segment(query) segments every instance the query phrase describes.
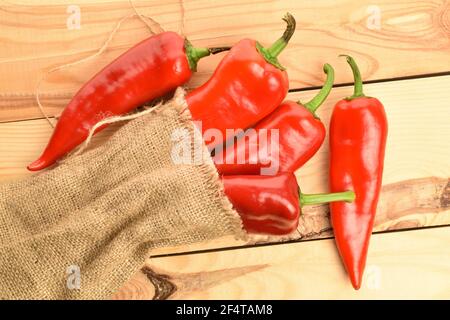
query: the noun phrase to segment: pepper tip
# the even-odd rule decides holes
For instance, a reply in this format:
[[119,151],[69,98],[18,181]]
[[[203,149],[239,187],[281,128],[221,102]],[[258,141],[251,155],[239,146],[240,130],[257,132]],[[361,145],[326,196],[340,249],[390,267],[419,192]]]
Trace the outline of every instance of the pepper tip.
[[27,166],[27,169],[30,171],[38,171],[47,167],[47,165],[46,161],[45,161],[40,158],[39,158]]
[[359,290],[361,286],[361,283],[352,283],[352,285],[355,290]]
[[357,273],[349,273],[349,275],[351,282],[352,285],[355,290],[359,290],[361,288],[362,280],[362,273],[361,275]]

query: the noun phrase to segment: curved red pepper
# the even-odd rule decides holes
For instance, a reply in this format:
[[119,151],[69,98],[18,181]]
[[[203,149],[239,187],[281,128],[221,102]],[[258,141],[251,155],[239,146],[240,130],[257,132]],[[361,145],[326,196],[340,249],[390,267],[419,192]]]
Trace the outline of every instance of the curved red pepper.
[[[277,60],[279,53],[284,49],[295,30],[295,19],[288,13],[284,19],[287,23],[287,28],[282,37],[273,44],[269,49],[265,49],[254,40],[246,39],[239,41],[227,54],[219,64],[210,80],[187,95],[186,100],[193,119],[200,122],[204,140],[210,150],[218,145],[222,145],[227,137],[227,129],[237,130],[249,128],[274,110],[282,101],[287,94],[289,85],[287,74]],[[218,132],[218,136],[208,138],[208,133]]]
[[360,74],[355,61],[347,55],[347,60],[352,68],[355,79],[355,88],[354,95],[338,102],[333,111],[330,126],[330,191],[354,190],[356,194],[356,200],[352,203],[337,203],[331,204],[331,218],[337,246],[354,288],[359,289],[361,285],[372,228],[382,181],[383,164],[387,134],[387,121],[383,105],[378,99],[364,96],[362,89],[362,83]]
[[[30,171],[36,171],[48,167],[72,150],[86,139],[91,128],[97,123],[107,117],[124,114],[145,103],[166,94],[188,81],[195,70],[199,59],[212,53],[216,53],[229,48],[194,48],[189,42],[179,35],[173,32],[164,32],[146,39],[124,53],[98,73],[81,88],[66,107],[60,117],[49,143],[41,156],[27,167]],[[102,126],[96,132],[106,127]]]
[[[334,79],[334,71],[330,64],[324,64],[324,71],[327,75],[326,82],[316,97],[304,105],[299,102],[285,101],[269,115],[262,120],[239,141],[228,147],[222,152],[216,153],[213,159],[219,173],[223,175],[252,174],[264,174],[263,169],[274,168],[274,174],[281,172],[293,172],[302,166],[318,151],[324,140],[326,133],[325,126],[315,114],[316,109],[325,101],[332,88]],[[270,137],[264,137],[271,134],[272,130],[278,130],[278,141],[272,141]],[[252,141],[258,143],[264,142],[264,147],[259,146],[255,149],[248,143]]]
[[223,176],[222,179],[225,194],[233,205],[234,209],[238,212],[242,220],[245,230],[250,233],[282,235],[291,233],[297,229],[301,208],[305,205],[312,205],[337,201],[353,201],[355,195],[352,191],[327,194],[321,194],[309,195],[300,193],[296,178],[293,173],[280,173],[282,174],[271,176],[243,175],[229,176]]

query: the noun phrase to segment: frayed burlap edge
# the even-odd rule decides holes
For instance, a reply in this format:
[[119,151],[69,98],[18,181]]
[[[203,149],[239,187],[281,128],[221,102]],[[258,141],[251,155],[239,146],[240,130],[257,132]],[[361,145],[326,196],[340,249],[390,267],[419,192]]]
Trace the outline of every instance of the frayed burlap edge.
[[[227,197],[224,192],[224,187],[220,179],[219,175],[206,145],[202,139],[201,143],[202,147],[202,154],[205,155],[201,164],[199,164],[200,170],[209,177],[210,185],[208,189],[210,191],[210,195],[221,202],[224,210],[225,210],[231,224],[227,228],[234,236],[235,240],[241,240],[248,241],[249,237],[243,226],[242,221],[238,213],[234,210],[233,206]],[[176,91],[173,99],[176,101],[176,105],[181,107],[179,111],[180,120],[189,132],[190,136],[197,137],[194,133],[197,129],[193,123],[192,118],[185,97],[185,90],[180,87]],[[165,112],[162,110],[156,110],[156,112]],[[191,151],[194,147],[194,143],[191,147]]]

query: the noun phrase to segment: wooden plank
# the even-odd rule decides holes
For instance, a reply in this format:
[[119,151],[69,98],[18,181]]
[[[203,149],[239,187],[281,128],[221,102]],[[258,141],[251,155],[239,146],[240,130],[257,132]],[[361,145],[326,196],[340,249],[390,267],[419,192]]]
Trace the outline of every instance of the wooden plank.
[[[336,66],[337,83],[351,82],[351,75],[347,66],[337,61],[338,53],[351,53],[358,61],[365,78],[369,80],[450,71],[450,60],[448,54],[450,47],[450,1],[398,1],[380,0],[375,3],[369,0],[359,1],[354,0],[340,1],[326,0],[312,3],[308,1],[273,1],[259,0],[244,2],[236,0],[218,1],[167,1],[148,0],[134,2],[140,13],[151,16],[166,29],[177,31],[182,29],[196,46],[231,45],[243,37],[256,38],[264,44],[269,44],[280,35],[283,24],[280,19],[286,11],[292,12],[298,19],[298,29],[290,45],[280,58],[289,71],[291,88],[319,85],[322,77],[319,66],[328,61]],[[81,29],[67,29],[68,7],[73,1],[45,1],[37,5],[31,0],[26,0],[16,4],[4,1],[0,5],[0,98],[0,121],[37,118],[42,116],[35,106],[33,95],[39,78],[52,67],[78,60],[94,53],[106,39],[117,22],[123,17],[133,12],[128,1],[123,0],[99,1],[77,1],[81,14]],[[49,76],[42,86],[43,99],[50,105],[45,111],[52,115],[58,114],[78,88],[97,71],[122,52],[150,34],[145,25],[136,18],[125,22],[104,54],[88,62],[62,70]],[[221,57],[216,55],[201,62],[198,73],[189,85],[196,86],[208,78]],[[181,3],[184,9],[184,28],[182,16]]]
[[[448,126],[450,93],[447,89],[450,85],[450,76],[439,77],[372,84],[366,85],[365,90],[368,95],[379,97],[385,104],[390,125],[386,156],[383,191],[374,230],[378,231],[450,224],[450,186],[449,182],[450,172],[450,127]],[[32,175],[24,169],[27,164],[39,155],[51,133],[51,128],[45,120],[34,120],[0,124],[0,182]],[[296,173],[303,193],[327,192],[328,145],[326,141],[316,156]],[[304,208],[298,231],[287,239],[311,239],[331,236],[327,206]],[[246,244],[226,238],[207,243],[173,248],[165,248],[156,253],[183,252],[209,248],[221,248]],[[326,103],[319,109],[318,114],[327,125],[331,111],[337,100],[351,94],[352,87],[340,87],[334,89]],[[316,94],[317,90],[289,93],[289,99],[306,101]],[[112,126],[95,138],[92,147],[105,141],[114,130]],[[287,238],[254,237],[251,242],[283,241]]]
[[[26,177],[32,174],[25,168],[31,159],[38,157],[40,153],[43,149],[52,133],[52,129],[46,120],[38,119],[40,120],[30,120],[14,122],[2,123],[0,125],[0,182]],[[91,147],[97,146],[107,140],[122,124],[114,124],[96,135],[95,139]]]
[[[386,231],[401,230],[434,226],[450,225],[450,178],[427,177],[427,178],[407,180],[383,186],[377,210],[373,231],[375,233]],[[154,250],[152,254],[157,256],[178,253],[183,253],[199,251],[209,249],[237,248],[246,245],[295,241],[331,238],[333,234],[329,219],[329,206],[324,206],[303,207],[298,227],[296,232],[288,236],[276,237],[257,235],[251,235],[247,241],[238,241],[230,237],[219,238],[212,241],[175,247],[166,247]]]
[[[148,259],[144,267],[114,295],[115,299],[296,299],[449,299],[450,293],[450,226],[406,232],[398,232],[373,235],[371,242],[362,289],[355,291],[348,280],[335,247],[334,240],[327,240],[258,247],[234,250]],[[154,284],[158,283],[158,289],[155,293]]]
[[[385,105],[389,123],[389,135],[387,147],[384,182],[388,184],[399,181],[432,176],[446,177],[450,176],[448,163],[450,158],[450,128],[447,123],[450,116],[449,104],[450,98],[450,93],[447,89],[450,85],[450,76],[437,77],[371,84],[365,85],[365,91],[367,95],[378,97]],[[45,146],[52,130],[46,120],[35,120],[4,123],[0,123],[0,180],[29,175],[25,168],[28,163],[38,156]],[[312,160],[305,165],[299,172],[302,187],[304,192],[326,192],[327,180],[328,152],[328,144],[326,140],[322,147]],[[330,96],[317,113],[327,126],[333,105],[341,98],[352,94],[352,87],[335,87]],[[290,93],[286,99],[307,101],[316,94],[317,90]]]

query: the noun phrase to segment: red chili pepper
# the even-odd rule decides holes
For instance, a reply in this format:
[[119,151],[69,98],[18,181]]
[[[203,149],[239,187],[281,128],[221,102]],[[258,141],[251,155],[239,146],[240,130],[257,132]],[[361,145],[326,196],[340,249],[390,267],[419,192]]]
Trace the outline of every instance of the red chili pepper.
[[383,105],[378,99],[363,95],[361,75],[355,62],[351,57],[346,56],[354,74],[355,82],[354,95],[338,102],[333,111],[330,126],[330,185],[331,191],[354,190],[356,194],[356,200],[352,203],[337,203],[331,204],[331,218],[337,246],[354,288],[360,289],[371,234],[382,181],[383,165],[387,132],[387,121]]
[[304,205],[312,205],[326,203],[334,201],[353,201],[355,194],[351,191],[327,194],[301,194],[296,178],[293,173],[280,173],[282,174],[271,176],[245,175],[227,176],[223,176],[222,179],[225,194],[233,205],[235,210],[239,213],[247,232],[263,234],[280,235],[288,234],[296,230],[301,209]]
[[287,28],[282,37],[275,42],[270,48],[266,49],[254,40],[244,39],[234,45],[217,67],[211,79],[203,85],[189,93],[186,98],[193,120],[200,121],[204,140],[210,150],[219,145],[221,146],[227,137],[226,131],[249,128],[270,113],[282,102],[288,91],[288,76],[276,58],[286,46],[294,32],[296,23],[292,15],[286,14],[283,20],[287,22]]
[[[326,82],[316,97],[303,105],[299,102],[285,101],[269,115],[262,120],[235,143],[226,148],[223,152],[216,153],[213,158],[218,172],[223,175],[254,174],[265,174],[265,170],[270,174],[275,174],[279,172],[293,172],[302,166],[318,151],[324,140],[326,133],[325,126],[315,114],[316,109],[325,101],[332,88],[334,79],[334,71],[330,64],[324,64],[324,71],[327,75]],[[270,136],[273,130],[277,131],[278,139],[272,140]]]
[[[230,49],[228,48],[194,48],[189,42],[179,35],[173,32],[164,32],[146,39],[124,53],[98,73],[81,88],[63,111],[50,140],[42,155],[35,161],[28,166],[28,170],[35,171],[48,167],[72,150],[86,139],[92,127],[97,123],[107,117],[124,114],[145,103],[168,93],[189,80],[197,65],[198,60],[206,56]],[[101,126],[97,132],[107,126]]]

